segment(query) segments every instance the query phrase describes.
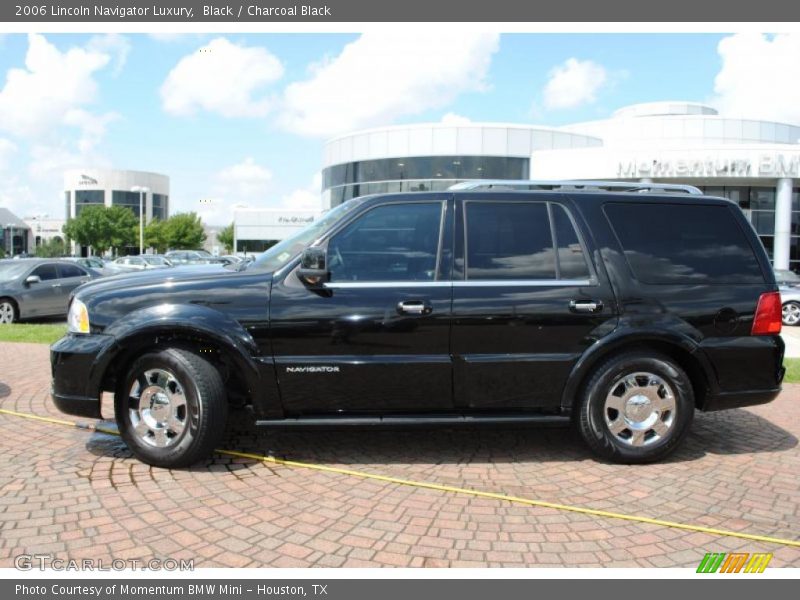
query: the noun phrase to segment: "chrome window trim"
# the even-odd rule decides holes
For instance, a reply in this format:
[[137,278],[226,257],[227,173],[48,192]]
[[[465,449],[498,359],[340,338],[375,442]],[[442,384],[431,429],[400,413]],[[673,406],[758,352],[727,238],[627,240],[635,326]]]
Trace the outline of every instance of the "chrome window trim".
[[376,288],[406,288],[410,287],[419,288],[451,287],[453,282],[447,281],[374,281],[372,282],[330,282],[324,283],[324,287],[328,289],[353,289]]
[[581,287],[597,285],[597,280],[590,278],[588,279],[549,279],[527,280],[460,280],[452,282],[454,287]]
[[598,280],[591,279],[563,279],[533,280],[495,280],[419,281],[352,282],[325,283],[324,287],[328,289],[354,289],[377,288],[410,288],[457,287],[582,287],[598,285]]

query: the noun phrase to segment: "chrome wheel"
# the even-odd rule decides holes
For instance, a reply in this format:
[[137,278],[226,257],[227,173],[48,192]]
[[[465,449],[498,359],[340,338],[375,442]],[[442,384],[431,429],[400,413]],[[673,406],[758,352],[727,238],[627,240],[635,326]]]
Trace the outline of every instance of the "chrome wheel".
[[173,374],[163,369],[151,369],[145,371],[134,381],[129,394],[129,417],[134,435],[147,445],[160,448],[170,447],[178,442],[186,429],[188,418],[187,402],[182,386]]
[[10,324],[14,322],[15,314],[14,306],[8,301],[0,302],[0,324]]
[[782,319],[784,325],[791,326],[797,325],[800,320],[800,304],[790,302],[783,305],[782,310]]
[[610,433],[619,441],[629,446],[639,447],[650,445],[665,437],[669,432],[675,420],[676,403],[674,391],[660,376],[647,372],[634,372],[619,377],[611,386],[604,405],[605,423]]

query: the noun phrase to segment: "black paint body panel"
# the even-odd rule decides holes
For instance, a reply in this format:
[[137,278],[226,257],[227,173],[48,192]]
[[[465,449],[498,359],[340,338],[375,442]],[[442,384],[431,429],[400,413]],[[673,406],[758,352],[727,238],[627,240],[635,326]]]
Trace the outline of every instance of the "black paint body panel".
[[[569,412],[586,378],[597,365],[613,353],[644,345],[682,354],[694,367],[703,392],[698,408],[711,410],[770,401],[777,394],[783,374],[783,342],[779,336],[749,336],[759,295],[778,290],[765,252],[739,209],[726,200],[692,196],[682,197],[647,194],[486,191],[375,196],[365,200],[346,217],[348,223],[372,208],[386,203],[430,201],[444,205],[435,280],[394,285],[344,285],[312,288],[298,278],[299,255],[274,274],[253,268],[238,272],[212,267],[181,268],[103,279],[80,288],[75,295],[89,307],[92,335],[70,334],[52,346],[53,399],[62,411],[83,416],[99,416],[99,395],[114,383],[109,374],[137,353],[167,341],[221,348],[260,421],[331,416],[375,418],[384,415],[440,415],[477,415]],[[764,283],[668,285],[645,284],[636,280],[602,208],[605,202],[623,203],[632,199],[637,202],[703,203],[730,208],[750,243],[764,276]],[[590,276],[576,281],[475,283],[464,278],[463,202],[476,199],[489,202],[537,201],[564,208],[573,220],[589,263]],[[399,304],[422,303],[427,309],[421,314],[402,313]],[[573,302],[598,304],[596,312],[575,312]],[[314,244],[325,247],[327,233]]]

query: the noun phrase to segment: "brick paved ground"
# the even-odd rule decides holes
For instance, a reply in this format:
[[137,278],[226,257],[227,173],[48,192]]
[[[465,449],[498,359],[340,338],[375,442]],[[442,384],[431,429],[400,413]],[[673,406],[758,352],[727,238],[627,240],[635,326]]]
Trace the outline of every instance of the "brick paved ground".
[[[524,506],[319,472],[218,457],[187,471],[155,470],[131,458],[125,446],[113,436],[0,415],[0,566],[11,566],[13,557],[22,553],[49,553],[64,558],[195,558],[195,566],[588,566],[695,567],[706,551],[774,552],[773,566],[800,566],[800,549]],[[523,429],[456,431],[366,431],[258,433],[239,423],[231,427],[227,448],[446,484],[786,538],[800,538],[800,386],[790,386],[772,405],[712,414],[699,414],[684,448],[667,463],[633,467],[596,463],[571,430]],[[48,348],[40,345],[0,344],[0,407],[65,419],[49,402]]]

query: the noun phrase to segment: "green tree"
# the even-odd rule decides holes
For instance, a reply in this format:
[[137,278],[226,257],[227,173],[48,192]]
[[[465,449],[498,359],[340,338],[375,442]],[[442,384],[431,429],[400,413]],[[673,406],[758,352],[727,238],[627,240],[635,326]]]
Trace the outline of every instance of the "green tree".
[[108,247],[106,241],[108,237],[108,221],[105,215],[106,207],[101,205],[84,206],[76,218],[68,220],[62,229],[66,236],[82,246],[91,246],[96,253],[102,254]]
[[167,251],[169,247],[169,241],[167,237],[167,221],[162,221],[156,218],[155,218],[145,227],[144,236],[145,246],[155,248],[159,254]]
[[203,224],[201,218],[194,212],[187,213],[179,213],[172,216],[164,222],[165,236],[169,247],[173,249],[199,249],[207,237],[205,233]]
[[68,220],[64,226],[63,231],[67,237],[84,246],[91,246],[96,253],[101,254],[111,247],[117,252],[121,247],[134,245],[138,236],[138,220],[129,208],[118,206],[107,207],[100,205],[84,207],[76,218]]
[[64,241],[59,236],[43,242],[35,249],[35,256],[43,258],[49,258],[65,256],[68,254],[68,249]]
[[105,241],[108,247],[113,249],[116,255],[121,247],[138,245],[139,231],[139,219],[136,217],[131,209],[121,206],[112,206],[107,208],[105,216],[108,224],[107,228],[108,236]]
[[234,245],[234,222],[229,225],[218,232],[217,239],[219,243],[223,245],[227,252],[232,252]]

